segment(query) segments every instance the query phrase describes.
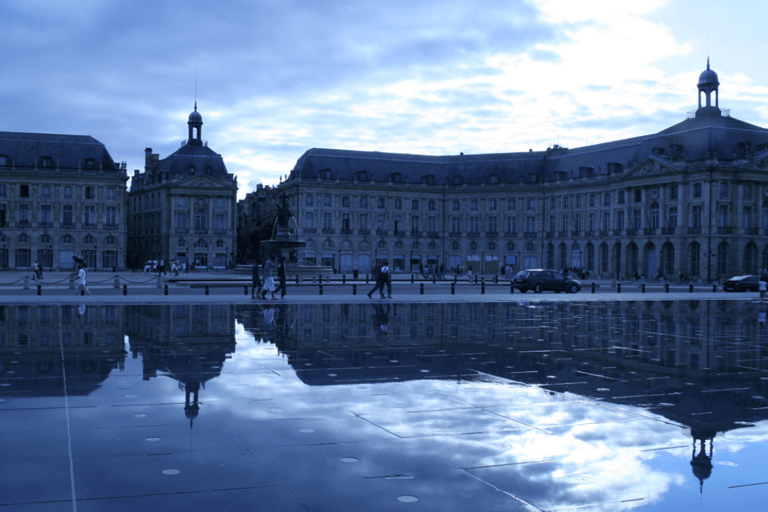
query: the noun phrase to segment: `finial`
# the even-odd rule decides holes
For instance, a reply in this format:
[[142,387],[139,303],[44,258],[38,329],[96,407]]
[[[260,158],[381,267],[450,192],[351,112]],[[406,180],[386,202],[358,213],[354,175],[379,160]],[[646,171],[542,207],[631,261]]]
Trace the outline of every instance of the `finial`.
[[[194,105],[194,110],[197,111],[197,106],[196,99]],[[709,65],[708,66],[709,68]]]
[[710,68],[710,60],[708,55],[707,60],[707,70],[711,69]]

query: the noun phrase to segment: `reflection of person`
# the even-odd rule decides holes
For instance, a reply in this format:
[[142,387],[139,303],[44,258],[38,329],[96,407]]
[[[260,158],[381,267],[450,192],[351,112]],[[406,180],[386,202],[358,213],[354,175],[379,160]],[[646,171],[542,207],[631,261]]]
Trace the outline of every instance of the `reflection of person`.
[[85,294],[90,295],[90,293],[87,287],[87,274],[85,269],[85,265],[84,263],[79,266],[78,276],[76,284],[76,294],[81,292],[85,292]]
[[758,323],[760,327],[765,327],[766,323],[766,309],[764,305],[761,305],[758,311]]
[[372,305],[375,313],[371,315],[372,323],[377,335],[386,335],[388,332],[388,326],[389,304],[386,305],[386,308],[379,303]]
[[759,281],[759,286],[760,300],[764,302],[766,298],[766,294],[768,293],[768,282],[765,280],[761,278]]

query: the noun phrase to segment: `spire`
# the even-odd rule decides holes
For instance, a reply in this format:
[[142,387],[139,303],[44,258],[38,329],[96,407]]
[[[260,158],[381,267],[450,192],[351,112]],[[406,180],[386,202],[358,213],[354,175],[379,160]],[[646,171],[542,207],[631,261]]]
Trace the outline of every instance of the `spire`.
[[189,135],[187,144],[192,145],[202,146],[201,132],[203,123],[202,116],[197,110],[197,103],[195,99],[194,110],[189,116],[188,123],[189,131]]

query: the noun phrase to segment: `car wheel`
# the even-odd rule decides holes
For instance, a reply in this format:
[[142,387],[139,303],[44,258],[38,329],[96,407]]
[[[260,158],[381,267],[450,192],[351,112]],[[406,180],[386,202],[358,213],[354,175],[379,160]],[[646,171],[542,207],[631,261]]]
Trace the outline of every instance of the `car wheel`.
[[518,290],[522,293],[525,293],[529,290],[526,288],[521,288]]
[[538,294],[538,293],[542,293],[544,291],[544,287],[543,284],[539,283],[534,286],[534,292]]
[[575,284],[571,284],[569,289],[570,293],[576,293],[579,291],[579,287]]

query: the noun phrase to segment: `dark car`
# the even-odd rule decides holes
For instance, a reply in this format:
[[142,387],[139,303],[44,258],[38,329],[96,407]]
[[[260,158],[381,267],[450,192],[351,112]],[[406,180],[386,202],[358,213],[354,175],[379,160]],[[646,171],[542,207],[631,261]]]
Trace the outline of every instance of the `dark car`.
[[577,293],[581,288],[580,282],[573,279],[568,278],[559,272],[551,270],[535,269],[529,270],[521,270],[513,277],[513,286],[524,293],[531,289],[536,293],[540,293],[544,291],[564,292]]
[[725,281],[723,285],[723,290],[727,292],[737,292],[752,291],[756,292],[759,291],[759,277],[756,275],[743,275],[733,277]]

